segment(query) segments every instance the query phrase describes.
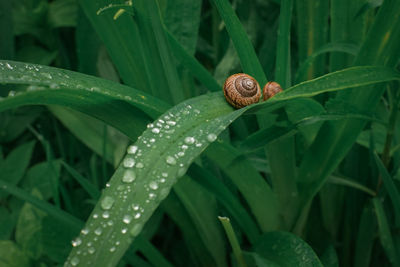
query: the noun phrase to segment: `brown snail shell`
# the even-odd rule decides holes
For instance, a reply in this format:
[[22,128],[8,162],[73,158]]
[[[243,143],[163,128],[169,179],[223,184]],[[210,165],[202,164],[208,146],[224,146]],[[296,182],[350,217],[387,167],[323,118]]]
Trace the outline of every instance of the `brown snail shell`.
[[276,94],[282,91],[283,91],[281,87],[277,82],[271,81],[264,86],[263,91],[263,99],[264,101],[272,97]]
[[240,73],[229,76],[226,80],[223,87],[224,94],[226,99],[230,104],[236,108],[241,108],[251,104],[256,103],[259,101],[261,95],[261,91],[260,87],[258,83],[254,78],[249,75],[243,73]]

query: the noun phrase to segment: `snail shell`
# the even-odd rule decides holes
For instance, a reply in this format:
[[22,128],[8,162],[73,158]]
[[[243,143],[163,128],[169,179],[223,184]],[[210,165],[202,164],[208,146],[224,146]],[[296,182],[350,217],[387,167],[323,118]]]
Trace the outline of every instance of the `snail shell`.
[[264,86],[263,91],[263,99],[264,101],[272,97],[276,94],[282,91],[283,91],[281,87],[277,82],[271,81]]
[[226,99],[230,104],[236,108],[241,108],[248,105],[258,102],[260,98],[261,94],[261,90],[259,85],[257,81],[252,77],[246,74],[239,73],[230,76],[226,80],[223,87],[224,94]]

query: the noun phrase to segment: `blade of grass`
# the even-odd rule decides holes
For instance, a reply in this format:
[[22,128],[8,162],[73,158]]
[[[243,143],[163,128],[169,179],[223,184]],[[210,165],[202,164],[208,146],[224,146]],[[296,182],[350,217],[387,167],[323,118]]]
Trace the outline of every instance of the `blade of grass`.
[[[142,227],[160,203],[168,194],[178,177],[184,175],[191,162],[207,147],[210,142],[215,141],[217,135],[243,111],[231,113],[232,109],[223,98],[221,94],[209,94],[183,102],[170,110],[148,127],[136,144],[128,149],[128,154],[116,171],[104,191],[100,200],[94,209],[86,225],[87,232],[81,233],[82,246],[73,248],[66,263],[67,267],[78,260],[82,264],[90,263],[95,265],[98,263],[110,265],[115,265],[120,259],[129,245],[141,231]],[[88,242],[92,242],[96,252],[92,254],[83,255],[81,250]],[[115,246],[115,242],[119,243],[118,250],[109,250]],[[109,225],[112,220],[112,227]]]
[[391,177],[383,163],[375,151],[373,155],[376,164],[381,175],[383,182],[384,185],[389,195],[392,202],[394,208],[395,220],[395,224],[398,228],[400,225],[400,194],[394,182],[392,177]]
[[[297,24],[296,22],[297,31],[299,56],[300,62],[303,61],[318,49],[326,43],[328,35],[329,2],[324,0],[300,0],[296,2]],[[308,80],[319,76],[325,73],[326,56],[322,56],[315,61],[307,73],[306,80]]]
[[367,267],[371,265],[370,262],[375,239],[376,235],[377,226],[377,222],[373,207],[372,208],[372,204],[369,200],[364,207],[361,216],[359,224],[356,242],[354,257],[354,267]]
[[231,224],[230,223],[230,219],[226,217],[222,217],[218,216],[218,218],[223,226],[229,241],[238,264],[238,266],[243,267],[247,267],[247,265],[244,259],[240,246],[233,229]]
[[228,32],[232,40],[237,52],[240,59],[243,71],[252,76],[261,84],[265,84],[267,80],[253,47],[244,29],[234,11],[228,0],[213,0],[212,2],[216,7],[222,19],[225,23]]
[[61,161],[61,163],[67,171],[82,187],[91,197],[92,199],[96,200],[98,199],[100,195],[100,191],[93,185],[89,182],[87,178],[84,177],[75,170],[73,168],[63,161]]
[[387,217],[384,210],[381,200],[379,198],[375,198],[372,200],[376,215],[378,223],[379,231],[379,235],[382,247],[384,248],[386,255],[388,259],[393,265],[394,266],[400,266],[400,260],[394,244],[389,224],[388,225]]

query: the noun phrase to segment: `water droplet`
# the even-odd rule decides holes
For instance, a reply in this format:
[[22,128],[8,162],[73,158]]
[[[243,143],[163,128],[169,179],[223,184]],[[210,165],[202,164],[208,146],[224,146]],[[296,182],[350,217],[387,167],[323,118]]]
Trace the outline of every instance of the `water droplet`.
[[207,135],[207,139],[209,142],[213,142],[217,139],[217,135],[212,133],[211,133]]
[[13,67],[8,63],[6,63],[6,67],[11,70],[13,70]]
[[126,157],[128,158],[125,158],[123,162],[123,166],[126,168],[130,168],[134,166],[135,162],[133,158],[132,158]]
[[138,224],[134,225],[130,231],[130,234],[134,237],[136,237],[141,231],[143,227],[143,225],[141,224]]
[[127,228],[123,228],[122,230],[121,228],[121,233],[124,234],[126,234],[128,230]]
[[139,219],[141,217],[141,213],[137,212],[139,213],[136,213],[134,217],[135,219]]
[[84,227],[81,231],[81,234],[86,235],[89,233],[89,229],[85,228]]
[[78,257],[77,258],[76,256],[72,258],[71,261],[70,260],[72,266],[77,266],[78,265],[80,261]]
[[136,168],[140,168],[139,169],[144,167],[143,163],[140,162],[136,164]]
[[197,142],[196,147],[201,147],[202,145],[202,143],[198,143]]
[[180,157],[182,157],[186,154],[182,151],[181,151],[176,154]]
[[153,128],[155,126],[151,123],[147,125],[147,128]]
[[158,185],[157,182],[153,181],[149,183],[149,187],[154,190],[157,190],[158,189]]
[[107,188],[111,186],[110,183],[106,183],[106,185],[105,185]]
[[88,250],[89,255],[90,254],[94,254],[95,252],[95,248],[93,247],[89,247]]
[[152,131],[153,133],[158,134],[160,131],[160,129],[158,128],[153,128]]
[[58,89],[59,87],[59,85],[55,83],[51,83],[49,87],[52,89]]
[[187,169],[183,167],[179,168],[179,169],[177,173],[178,178],[179,177],[183,176],[186,172]]
[[106,219],[109,218],[110,214],[108,211],[104,211],[106,212],[103,212],[102,217]]
[[42,71],[41,75],[48,79],[52,79],[52,78],[51,74],[43,72]]
[[139,210],[139,205],[137,204],[132,204],[132,209],[136,211]]
[[113,200],[115,199],[109,196],[105,196],[102,201],[101,203],[101,207],[105,210],[110,210],[113,205],[115,200]]
[[99,228],[95,229],[94,233],[99,236],[100,235],[102,234],[102,230],[99,226]]
[[11,97],[15,96],[16,94],[17,93],[13,90],[11,90],[10,92],[9,90],[8,96]]
[[161,176],[167,178],[168,177],[168,173],[166,172],[164,172],[160,175],[163,175]]
[[175,165],[176,163],[176,159],[175,158],[171,156],[167,156],[166,161],[167,164],[171,165]]
[[111,247],[109,251],[112,252],[113,252],[117,249],[116,248],[114,245],[113,247]]
[[82,244],[82,242],[81,238],[77,237],[77,238],[71,241],[73,247],[77,247]]
[[188,149],[188,146],[187,145],[183,145],[180,147],[184,150]]
[[123,175],[122,180],[122,181],[126,183],[130,183],[134,181],[136,179],[136,175],[134,171],[130,169],[127,170],[126,169]]
[[128,147],[127,152],[129,154],[135,154],[137,152],[138,148],[136,145],[132,145]]
[[149,199],[155,199],[156,198],[156,194],[152,193],[149,193]]
[[165,178],[161,178],[160,181],[161,183],[165,183],[166,179]]
[[93,214],[93,218],[96,219],[98,218],[98,214]]
[[195,138],[193,137],[186,137],[184,140],[185,143],[191,145],[189,144],[193,144],[195,142]]
[[112,220],[109,220],[107,223],[107,225],[112,226],[114,224]]
[[155,141],[155,138],[151,138],[149,141],[152,143],[156,142]]
[[132,216],[130,215],[124,215],[123,220],[123,221],[125,224],[129,224],[131,222],[132,218]]
[[175,126],[176,124],[176,122],[174,121],[167,121],[167,123],[166,121],[167,125],[171,126]]

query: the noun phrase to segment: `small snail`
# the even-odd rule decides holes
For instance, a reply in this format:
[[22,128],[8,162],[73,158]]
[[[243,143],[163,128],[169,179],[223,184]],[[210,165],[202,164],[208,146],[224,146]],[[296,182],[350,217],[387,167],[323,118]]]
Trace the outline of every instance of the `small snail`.
[[259,85],[257,81],[252,77],[246,74],[242,73],[238,73],[230,76],[226,80],[223,87],[224,94],[226,99],[230,104],[236,108],[241,108],[248,105],[258,102],[260,98],[261,94],[261,90]]
[[263,91],[263,99],[264,101],[272,97],[276,94],[282,91],[282,89],[280,85],[277,82],[271,81],[264,86]]

